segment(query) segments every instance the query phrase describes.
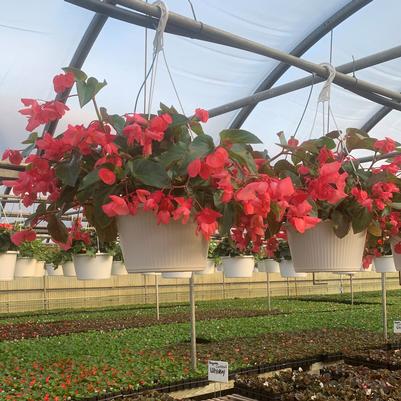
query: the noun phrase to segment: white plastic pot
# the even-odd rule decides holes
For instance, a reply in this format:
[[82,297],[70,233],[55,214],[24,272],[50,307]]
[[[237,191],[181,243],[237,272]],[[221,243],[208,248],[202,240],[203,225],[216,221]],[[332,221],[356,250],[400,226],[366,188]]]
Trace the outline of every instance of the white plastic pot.
[[163,272],[162,274],[162,278],[171,279],[190,279],[192,275],[192,272]]
[[17,257],[18,252],[14,251],[9,251],[4,253],[0,253],[0,281],[11,281],[14,279],[15,269]]
[[46,270],[48,275],[51,276],[63,276],[63,269],[61,265],[58,266],[56,270],[53,264],[46,264]]
[[172,220],[167,224],[162,224],[158,225],[155,217],[152,212],[145,212],[141,210],[134,216],[125,216],[117,218],[118,230],[126,268],[129,273],[164,272],[185,272],[200,271],[206,269],[207,265],[207,260],[208,242],[204,239],[202,235],[196,235],[197,226],[194,222],[190,221],[186,224]]
[[76,273],[74,263],[71,261],[67,261],[69,262],[65,262],[62,266],[63,274],[65,277],[76,277]]
[[302,234],[293,229],[290,225],[287,230],[288,236],[288,241],[294,266],[295,272],[357,272],[360,270],[366,238],[366,231],[354,235],[352,228],[344,238],[338,238],[335,234],[332,228],[332,222],[328,220],[319,223],[313,228],[306,231]]
[[36,272],[36,263],[37,263],[36,259],[32,258],[24,257],[19,257],[16,262],[15,269],[14,277],[34,277]]
[[243,255],[245,256],[227,257],[222,257],[222,267],[225,277],[230,278],[248,278],[252,277],[255,263],[254,262],[254,256]]
[[294,268],[293,261],[291,260],[282,260],[279,264],[280,273],[282,277],[287,278],[302,278],[307,277],[307,273],[297,273]]
[[276,273],[280,273],[280,268],[279,264],[276,260],[272,259],[265,259],[258,261],[258,268],[259,272]]
[[111,273],[113,258],[111,255],[103,253],[98,253],[94,256],[90,256],[85,254],[79,254],[73,255],[73,260],[78,281],[79,280],[90,280],[107,279],[111,277]]
[[390,239],[390,241],[391,247],[393,259],[394,259],[394,264],[397,271],[401,271],[401,253],[397,253],[394,249],[395,245],[401,242],[401,238],[399,236],[395,236]]
[[128,273],[123,262],[121,261],[113,261],[112,266],[111,275],[127,275]]
[[195,274],[200,275],[207,275],[214,274],[215,272],[215,261],[212,259],[208,259],[207,261],[207,265],[206,269],[203,270],[195,273]]
[[397,271],[395,267],[394,260],[392,255],[390,255],[386,256],[376,257],[374,260],[375,271],[378,273],[390,273],[395,272]]
[[45,262],[43,261],[37,261],[36,264],[35,268],[35,272],[34,277],[43,277],[45,274]]

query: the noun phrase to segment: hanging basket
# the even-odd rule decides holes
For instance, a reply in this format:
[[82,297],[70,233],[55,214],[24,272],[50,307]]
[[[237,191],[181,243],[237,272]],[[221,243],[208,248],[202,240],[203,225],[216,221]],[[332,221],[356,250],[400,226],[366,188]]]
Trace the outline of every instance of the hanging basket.
[[126,268],[129,273],[164,272],[185,272],[200,271],[206,269],[207,265],[207,259],[208,243],[200,234],[196,235],[196,224],[191,221],[186,224],[176,221],[171,221],[167,224],[162,224],[158,225],[155,216],[150,212],[145,212],[141,210],[134,216],[126,216],[117,218],[118,230]]
[[113,261],[112,266],[111,275],[127,275],[128,273],[123,262],[121,261]]
[[293,229],[290,225],[287,230],[288,236],[288,241],[294,266],[296,272],[358,272],[361,266],[367,231],[355,235],[351,229],[347,235],[343,238],[338,238],[335,234],[332,228],[332,222],[328,220],[319,223],[313,228],[306,231],[302,234]]
[[113,258],[111,255],[103,253],[98,253],[94,256],[90,256],[85,254],[79,254],[73,255],[73,260],[75,268],[76,275],[78,280],[90,280],[107,279],[111,277],[111,273]]
[[14,276],[19,278],[20,277],[34,277],[36,272],[36,263],[37,263],[36,259],[25,257],[21,257],[17,259],[15,267],[15,272]]
[[37,261],[36,263],[34,277],[43,277],[45,274],[45,261]]
[[215,267],[215,261],[212,259],[208,259],[207,261],[207,265],[206,269],[203,270],[195,273],[197,275],[207,275],[214,274],[216,270]]
[[192,275],[192,272],[163,272],[162,274],[162,278],[171,279],[190,279]]
[[378,273],[392,273],[397,271],[395,267],[394,260],[392,255],[388,255],[386,256],[376,257],[374,260],[375,271]]
[[397,271],[401,271],[401,253],[397,253],[394,248],[400,241],[401,243],[401,239],[399,236],[395,236],[390,239],[391,248],[394,261],[394,264]]
[[282,260],[279,264],[280,273],[282,277],[287,278],[303,278],[307,277],[307,273],[297,273],[294,268],[293,261],[291,260]]
[[46,269],[48,276],[63,276],[63,269],[61,265],[58,266],[57,269],[55,268],[53,264],[46,264]]
[[252,277],[255,263],[253,256],[243,255],[245,256],[227,257],[222,257],[222,267],[225,277],[230,278],[248,278]]
[[4,253],[0,253],[0,281],[11,281],[14,279],[15,269],[18,252],[14,251],[9,251]]
[[276,260],[272,259],[265,259],[258,261],[258,268],[259,272],[274,273],[280,273],[280,268],[279,264]]
[[65,277],[76,277],[76,273],[74,263],[71,261],[67,261],[69,262],[65,262],[62,266],[63,274]]

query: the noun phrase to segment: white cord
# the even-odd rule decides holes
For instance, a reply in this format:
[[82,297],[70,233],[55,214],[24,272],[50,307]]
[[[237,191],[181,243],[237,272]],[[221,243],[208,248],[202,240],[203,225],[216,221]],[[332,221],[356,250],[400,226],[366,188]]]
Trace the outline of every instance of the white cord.
[[155,85],[157,70],[159,53],[163,50],[164,44],[164,33],[165,29],[168,19],[169,15],[167,5],[162,1],[158,0],[152,4],[159,7],[161,11],[158,27],[157,27],[153,43],[153,57],[155,57],[155,63],[152,69],[152,72],[150,85],[148,107],[148,118],[150,117],[152,104]]

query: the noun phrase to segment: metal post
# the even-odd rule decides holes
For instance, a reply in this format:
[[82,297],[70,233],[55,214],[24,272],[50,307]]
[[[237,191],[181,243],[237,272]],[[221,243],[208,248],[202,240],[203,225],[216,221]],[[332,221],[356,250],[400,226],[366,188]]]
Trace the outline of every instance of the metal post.
[[196,332],[195,309],[195,293],[194,274],[192,274],[192,275],[189,282],[190,290],[190,308],[191,336],[191,369],[196,371],[197,365],[196,341]]
[[157,273],[155,276],[155,282],[156,300],[156,312],[157,320],[160,320],[160,316],[159,299],[159,277]]
[[268,310],[271,311],[271,290],[270,281],[270,277],[268,272],[266,272],[267,290],[268,306]]
[[143,274],[144,280],[144,304],[147,304],[147,281],[146,277],[148,276],[144,275]]
[[223,288],[223,299],[226,299],[226,295],[225,282],[225,278],[223,270],[222,273],[222,278],[223,282],[222,280]]
[[352,307],[354,303],[354,299],[353,284],[353,276],[351,275],[349,275],[350,287],[351,304]]
[[384,340],[386,341],[388,340],[387,325],[387,310],[386,289],[386,273],[381,273],[382,296],[382,310],[383,328],[383,332]]
[[48,309],[48,305],[47,288],[47,278],[44,274],[43,279],[43,297],[44,309],[47,313]]

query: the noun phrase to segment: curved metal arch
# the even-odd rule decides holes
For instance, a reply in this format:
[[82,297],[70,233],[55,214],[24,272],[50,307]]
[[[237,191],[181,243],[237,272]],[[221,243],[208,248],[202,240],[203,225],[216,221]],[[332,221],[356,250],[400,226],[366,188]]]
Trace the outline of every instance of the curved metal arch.
[[371,117],[364,124],[361,128],[362,131],[368,132],[373,128],[383,119],[393,110],[391,107],[385,106],[380,109]]
[[[289,54],[300,57],[330,31],[369,3],[374,0],[351,0],[351,1],[328,18],[299,43]],[[267,76],[254,92],[254,94],[271,88],[283,75],[290,67],[290,65],[280,62]],[[240,128],[249,116],[256,106],[256,104],[243,107],[235,117],[230,126],[230,128]]]
[[[69,66],[80,69],[83,65],[108,18],[107,15],[96,13],[89,24],[80,41],[70,61]],[[58,119],[49,124],[44,128],[44,132],[48,132],[53,136],[58,124]],[[66,103],[71,90],[69,89],[64,92],[57,94],[55,100]],[[104,0],[104,3],[115,4],[114,0]]]

